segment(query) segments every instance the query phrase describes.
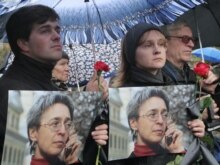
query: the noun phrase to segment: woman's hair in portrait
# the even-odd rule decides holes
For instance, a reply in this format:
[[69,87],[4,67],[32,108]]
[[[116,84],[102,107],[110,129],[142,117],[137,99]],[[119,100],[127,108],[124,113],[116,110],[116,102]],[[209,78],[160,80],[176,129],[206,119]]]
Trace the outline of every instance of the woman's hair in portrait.
[[70,114],[71,120],[73,120],[73,116],[74,106],[73,106],[71,97],[66,94],[59,92],[48,92],[48,93],[41,95],[36,99],[27,115],[27,130],[30,144],[32,144],[32,142],[29,136],[29,129],[32,128],[39,128],[40,124],[41,118],[44,112],[50,107],[57,103],[60,103],[65,105],[68,107]]
[[[130,128],[131,128],[129,120],[130,121],[132,119],[138,119],[140,106],[147,100],[153,97],[158,97],[164,100],[165,103],[168,111],[169,111],[169,99],[167,95],[163,90],[152,87],[149,87],[142,90],[136,92],[134,96],[132,97],[127,106],[127,110],[128,122]],[[135,131],[131,129],[132,135],[133,135],[133,139],[136,139]]]

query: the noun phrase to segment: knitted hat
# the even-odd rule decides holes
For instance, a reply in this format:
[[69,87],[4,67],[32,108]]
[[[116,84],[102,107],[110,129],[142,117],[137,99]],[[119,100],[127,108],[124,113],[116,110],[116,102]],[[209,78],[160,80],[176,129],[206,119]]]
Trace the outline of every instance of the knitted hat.
[[62,55],[61,59],[67,59],[69,62],[69,57],[66,52],[62,51]]
[[156,30],[160,32],[164,35],[164,33],[159,27],[149,24],[145,23],[142,23],[135,25],[133,28],[128,31],[123,41],[123,51],[125,54],[126,59],[129,64],[134,65],[135,65],[135,52],[138,46],[139,41],[143,34],[148,31],[152,30]]

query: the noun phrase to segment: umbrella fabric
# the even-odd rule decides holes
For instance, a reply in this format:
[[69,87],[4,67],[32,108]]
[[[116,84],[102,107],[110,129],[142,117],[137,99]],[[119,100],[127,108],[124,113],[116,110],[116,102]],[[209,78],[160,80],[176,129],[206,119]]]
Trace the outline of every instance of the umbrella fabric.
[[192,52],[192,54],[200,58],[202,58],[202,51],[203,51],[204,60],[210,62],[215,63],[219,63],[220,61],[220,50],[216,48],[210,47],[206,47],[208,48],[202,48],[202,50],[201,49],[197,49]]
[[[197,27],[196,22],[197,22],[200,33],[202,44],[203,47],[218,46],[220,46],[220,9],[220,1],[218,0],[207,0],[207,4],[203,4],[192,9],[187,12],[178,18],[177,21],[185,21],[191,26],[194,36],[198,36]],[[195,48],[199,48],[199,44],[198,43],[195,47]]]
[[[16,2],[10,1],[6,1],[0,2],[0,21],[4,16],[4,20],[7,19],[5,15],[8,13],[12,12],[16,9],[23,6],[33,4],[41,4],[46,5],[52,7],[57,11],[61,18],[62,32],[62,38],[64,43],[68,45],[74,43],[109,43],[115,40],[121,39],[127,31],[131,27],[140,22],[146,22],[160,26],[161,25],[169,23],[175,20],[179,16],[191,8],[204,2],[206,0],[136,0],[89,0],[89,2],[84,2],[84,0],[17,0]],[[5,21],[0,24],[0,32],[3,30]],[[3,36],[3,34],[0,34],[0,40]]]
[[114,72],[118,69],[120,61],[120,45],[121,41],[119,40],[108,44],[95,44],[94,49],[95,47],[95,52],[93,51],[92,44],[76,45],[73,46],[73,49],[71,49],[67,46],[64,46],[64,50],[66,51],[70,58],[70,63],[69,61],[70,68],[70,72],[69,85],[74,86],[77,82],[81,85],[82,85],[86,84],[93,74],[94,70],[94,66],[95,62],[100,60],[108,64],[110,68],[110,72],[103,72],[102,75],[106,78],[111,77]]

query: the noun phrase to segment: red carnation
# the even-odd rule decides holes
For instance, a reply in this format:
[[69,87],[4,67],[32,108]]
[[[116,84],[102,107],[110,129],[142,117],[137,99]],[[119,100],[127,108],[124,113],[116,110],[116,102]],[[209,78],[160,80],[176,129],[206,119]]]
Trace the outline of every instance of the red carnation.
[[102,71],[108,72],[110,69],[108,65],[104,62],[101,61],[97,61],[94,66],[94,68],[97,72]]
[[109,66],[104,62],[100,61],[97,61],[94,66],[94,68],[97,72],[98,80],[98,85],[100,92],[103,88],[100,82],[100,78],[102,71],[105,71],[106,72],[110,70]]
[[195,73],[203,78],[207,78],[210,68],[210,64],[209,66],[208,64],[203,62],[199,62],[199,64],[198,62],[194,68],[194,71]]

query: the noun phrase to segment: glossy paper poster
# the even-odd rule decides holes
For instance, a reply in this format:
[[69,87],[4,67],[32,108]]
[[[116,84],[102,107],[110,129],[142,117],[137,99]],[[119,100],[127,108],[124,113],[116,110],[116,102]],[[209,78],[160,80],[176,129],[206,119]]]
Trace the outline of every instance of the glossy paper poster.
[[123,159],[140,156],[152,156],[167,153],[175,153],[184,152],[192,141],[193,137],[191,131],[188,127],[187,122],[191,120],[188,110],[192,110],[195,112],[199,112],[199,108],[195,98],[195,85],[179,85],[177,86],[167,86],[145,87],[119,88],[110,88],[109,93],[110,130],[109,133],[109,160]]
[[102,103],[101,94],[97,92],[83,92],[79,93],[75,92],[72,93],[68,92],[24,91],[9,91],[7,125],[5,138],[3,155],[1,164],[4,165],[14,164],[19,165],[30,165],[31,156],[37,152],[37,148],[44,154],[51,153],[55,154],[60,160],[64,160],[74,152],[80,161],[83,161],[81,155],[85,141],[88,135],[91,124],[94,120],[98,112],[101,111],[101,105]]

